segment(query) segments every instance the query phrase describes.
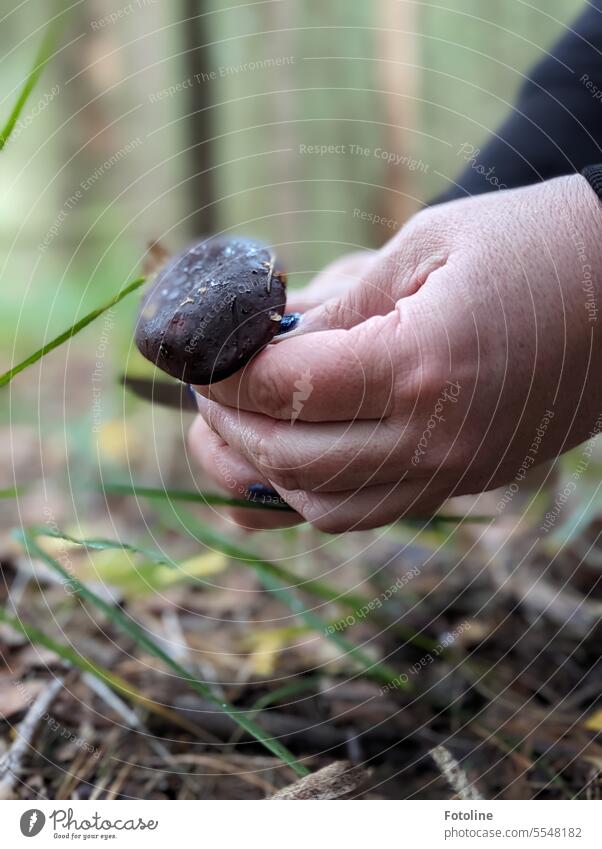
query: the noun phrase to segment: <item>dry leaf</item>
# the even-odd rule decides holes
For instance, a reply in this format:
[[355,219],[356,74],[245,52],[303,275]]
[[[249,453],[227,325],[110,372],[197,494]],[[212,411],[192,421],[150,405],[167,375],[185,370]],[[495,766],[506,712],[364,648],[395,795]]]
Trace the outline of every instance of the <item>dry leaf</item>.
[[6,720],[30,706],[44,685],[43,682],[30,681],[26,682],[21,681],[9,675],[2,675],[0,678],[0,718]]

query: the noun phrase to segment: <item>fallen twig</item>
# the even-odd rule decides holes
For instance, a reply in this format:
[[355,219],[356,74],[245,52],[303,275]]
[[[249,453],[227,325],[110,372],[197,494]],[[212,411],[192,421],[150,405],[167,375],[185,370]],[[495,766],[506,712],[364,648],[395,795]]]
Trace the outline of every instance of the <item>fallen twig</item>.
[[0,759],[0,799],[5,800],[13,797],[13,789],[22,767],[22,761],[29,748],[38,726],[51,704],[63,687],[65,678],[61,677],[53,680],[38,696],[29,709],[21,722],[16,728],[16,737],[11,747]]
[[367,770],[360,766],[352,766],[347,760],[331,764],[317,771],[282,789],[272,796],[270,800],[324,800],[341,798],[349,795],[358,789],[363,782],[367,779],[369,774]]
[[430,754],[440,771],[456,794],[460,799],[473,801],[482,799],[483,798],[479,792],[472,783],[448,749],[441,745],[430,750]]

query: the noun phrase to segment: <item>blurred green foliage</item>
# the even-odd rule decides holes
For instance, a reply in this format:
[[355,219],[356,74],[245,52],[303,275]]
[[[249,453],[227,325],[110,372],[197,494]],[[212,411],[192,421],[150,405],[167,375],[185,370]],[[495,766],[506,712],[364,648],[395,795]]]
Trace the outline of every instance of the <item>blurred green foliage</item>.
[[[137,0],[131,4],[101,0],[69,9],[61,45],[1,158],[0,235],[2,266],[0,309],[3,351],[25,353],[135,275],[147,238],[159,236],[175,248],[194,235],[188,216],[192,208],[185,186],[193,167],[186,116],[200,87],[208,87],[213,106],[207,111],[215,169],[214,228],[233,228],[269,239],[287,255],[301,282],[328,260],[354,246],[373,246],[388,235],[352,216],[355,208],[395,215],[395,202],[388,195],[386,163],[374,155],[300,155],[299,145],[359,145],[372,151],[397,139],[383,125],[396,110],[405,153],[429,163],[428,172],[413,175],[412,197],[425,201],[459,170],[454,152],[462,141],[480,142],[494,128],[509,107],[525,68],[545,50],[582,4],[579,0],[544,0],[484,4],[478,0],[445,0],[441,3],[371,4],[311,0],[302,4],[258,2],[232,8],[214,0],[199,5],[198,37],[211,43],[202,58],[210,79],[166,97],[152,97],[189,78],[184,32],[196,22],[181,23],[190,5]],[[4,17],[0,35],[3,93],[0,107],[7,116],[40,40],[45,10],[17,6]],[[398,77],[409,96],[386,95],[386,85]],[[104,164],[138,138],[139,145],[108,168]],[[286,64],[261,66],[263,61],[288,59]],[[407,86],[408,64],[418,66]],[[415,46],[411,57],[405,55],[408,38]],[[387,50],[383,51],[383,33],[389,29]],[[396,35],[401,48],[395,60]],[[39,249],[50,233],[50,245]]]
[[[210,229],[239,231],[271,241],[290,268],[291,285],[301,285],[330,260],[351,249],[377,247],[416,209],[455,176],[461,166],[455,151],[464,142],[481,143],[507,112],[528,66],[541,56],[583,4],[578,0],[513,0],[485,5],[477,0],[444,0],[436,4],[384,0],[376,5],[335,0],[298,3],[262,1],[230,7],[219,1],[161,3],[154,0],[97,0],[65,8],[59,46],[0,157],[0,371],[4,371],[107,299],[138,274],[148,240],[158,238],[174,251],[199,234],[197,208],[207,206]],[[16,6],[1,19],[0,48],[3,88],[0,110],[7,118],[39,47],[50,8]],[[130,344],[137,297],[132,296],[117,309],[105,361],[111,379],[128,364],[144,368]],[[69,363],[91,367],[102,332],[101,319],[69,343]],[[32,394],[20,376],[4,419],[28,419]],[[354,211],[386,217],[391,226],[379,226]],[[86,412],[68,414],[74,430],[85,425]],[[114,415],[116,406],[105,394],[104,416]],[[404,165],[386,164],[387,153],[404,158]],[[203,157],[210,162],[209,179],[203,172]],[[313,145],[331,152],[306,152]],[[412,172],[409,162],[423,163]],[[190,44],[207,45],[196,52]]]

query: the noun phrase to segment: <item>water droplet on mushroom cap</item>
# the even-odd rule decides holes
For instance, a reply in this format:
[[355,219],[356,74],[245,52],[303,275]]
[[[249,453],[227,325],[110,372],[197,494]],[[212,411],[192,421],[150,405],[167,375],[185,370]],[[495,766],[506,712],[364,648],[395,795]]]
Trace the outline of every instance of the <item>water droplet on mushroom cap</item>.
[[278,330],[280,323],[273,318],[284,313],[286,301],[286,275],[269,248],[261,243],[236,237],[213,237],[196,243],[170,260],[159,273],[152,287],[142,300],[135,335],[136,344],[143,355],[161,369],[174,377],[190,383],[207,384],[222,380],[241,368],[259,351],[269,343]]

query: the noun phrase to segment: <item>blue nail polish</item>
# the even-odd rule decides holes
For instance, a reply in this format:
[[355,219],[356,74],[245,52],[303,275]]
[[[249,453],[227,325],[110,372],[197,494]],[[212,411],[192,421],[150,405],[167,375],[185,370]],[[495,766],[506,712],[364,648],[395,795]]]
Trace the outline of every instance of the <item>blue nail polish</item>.
[[286,503],[274,489],[259,483],[255,483],[247,487],[245,491],[245,498],[248,500],[263,503],[274,503],[284,505]]
[[292,331],[297,327],[301,318],[301,313],[297,312],[284,314],[280,322],[279,328],[276,335],[281,335]]

